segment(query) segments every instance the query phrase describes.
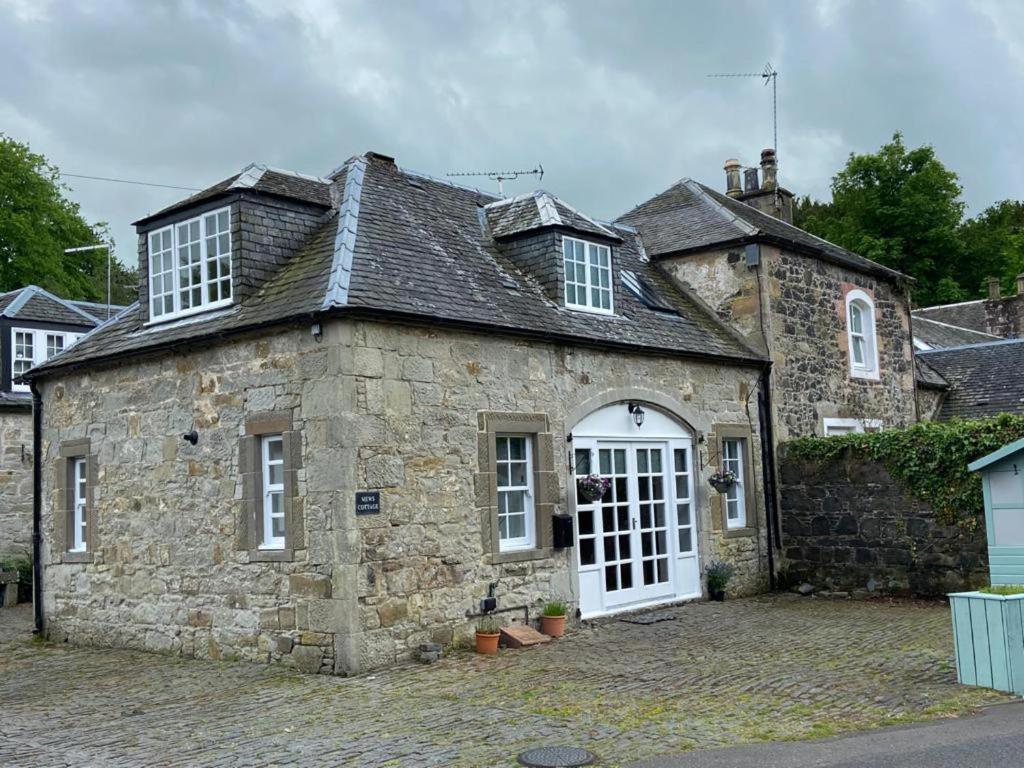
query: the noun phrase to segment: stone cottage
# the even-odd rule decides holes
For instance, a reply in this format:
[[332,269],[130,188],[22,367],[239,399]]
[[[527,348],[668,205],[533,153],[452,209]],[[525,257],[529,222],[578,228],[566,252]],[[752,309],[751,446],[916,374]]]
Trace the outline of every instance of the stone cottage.
[[[327,178],[306,177],[256,166],[140,223],[141,302],[31,375],[42,408],[41,461],[45,622],[50,636],[81,642],[167,650],[191,656],[283,661],[307,670],[350,672],[406,659],[420,642],[466,634],[483,598],[494,595],[500,608],[534,612],[548,598],[566,599],[583,618],[702,595],[701,566],[712,556],[737,562],[739,592],[755,592],[768,584],[768,538],[758,415],[750,400],[766,361],[648,258],[631,227],[598,223],[546,192],[505,201],[403,170],[389,157],[372,153],[352,159]],[[592,472],[610,479],[610,490],[596,503],[576,498],[576,478]],[[706,478],[717,467],[734,469],[741,481],[723,497],[711,491]]]
[[[29,373],[41,413],[42,619],[51,637],[209,657],[281,662],[304,670],[349,673],[409,658],[419,643],[466,638],[485,598],[494,597],[507,618],[531,615],[548,599],[565,599],[582,619],[702,596],[702,566],[715,557],[737,564],[736,592],[752,593],[768,586],[778,539],[772,460],[776,432],[813,433],[832,414],[869,427],[912,419],[913,368],[899,275],[807,236],[743,202],[685,181],[614,223],[599,222],[545,191],[503,199],[401,169],[391,157],[367,152],[322,179],[256,165],[139,223],[140,302],[68,352]],[[603,498],[587,501],[577,481],[592,473],[609,481]],[[739,481],[723,495],[711,490],[707,478],[727,468]],[[801,384],[774,373],[784,397],[771,401],[768,373],[773,363]],[[739,227],[740,209],[757,223]]]
[[[32,519],[32,404],[28,385],[12,381],[24,372],[58,354],[107,317],[108,307],[90,302],[65,300],[35,285],[0,294],[0,556],[27,556],[31,549]],[[123,307],[110,307],[112,315]]]

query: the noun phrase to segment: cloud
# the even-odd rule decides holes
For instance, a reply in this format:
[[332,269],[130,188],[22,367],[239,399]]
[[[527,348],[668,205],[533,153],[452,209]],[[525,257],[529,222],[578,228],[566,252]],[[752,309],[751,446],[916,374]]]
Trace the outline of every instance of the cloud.
[[[1024,76],[1024,20],[1018,8],[1000,2],[825,2],[818,4],[611,2],[337,2],[333,0],[134,3],[127,0],[69,3],[0,0],[0,129],[30,143],[66,171],[190,186],[206,186],[254,161],[323,174],[352,154],[372,149],[395,155],[400,164],[436,175],[455,170],[528,167],[542,161],[547,172],[543,185],[595,216],[611,218],[686,175],[721,187],[723,160],[735,156],[752,165],[771,140],[770,91],[757,79],[710,79],[710,72],[758,72],[769,58],[779,71],[780,178],[795,192],[827,196],[829,179],[850,152],[871,151],[901,129],[911,144],[934,142],[941,158],[961,175],[972,210],[1018,193],[1023,163],[1016,145],[1024,109],[1018,98]],[[171,191],[70,179],[87,217],[111,222],[123,261],[135,259],[132,221],[179,197]],[[508,187],[513,193],[535,185],[528,178]]]

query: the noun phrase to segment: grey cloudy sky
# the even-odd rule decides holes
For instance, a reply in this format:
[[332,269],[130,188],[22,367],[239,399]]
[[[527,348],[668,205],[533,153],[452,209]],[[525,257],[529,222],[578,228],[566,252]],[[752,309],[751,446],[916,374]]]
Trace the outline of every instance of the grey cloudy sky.
[[[850,152],[873,151],[898,128],[912,146],[929,141],[961,178],[971,213],[999,199],[1024,197],[1024,2],[1005,0],[765,2],[338,2],[331,0],[207,2],[0,0],[0,131],[28,142],[67,172],[205,187],[254,161],[322,175],[353,154],[372,149],[396,156],[400,165],[439,176],[450,170],[528,167],[542,161],[547,172],[542,185],[594,216],[613,217],[685,175],[722,187],[722,162],[729,156],[754,164],[761,148],[771,145],[770,92],[756,80],[708,79],[711,72],[758,71],[770,59],[779,76],[780,179],[795,192],[826,196],[830,178]],[[88,219],[110,221],[121,259],[134,260],[133,220],[179,198],[184,193],[68,178]],[[509,186],[513,193],[536,185],[529,179]]]

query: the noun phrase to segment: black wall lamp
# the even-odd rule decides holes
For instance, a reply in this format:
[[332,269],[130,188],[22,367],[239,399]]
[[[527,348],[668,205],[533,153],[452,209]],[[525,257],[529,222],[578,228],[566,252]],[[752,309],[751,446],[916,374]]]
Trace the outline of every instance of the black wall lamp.
[[645,416],[645,412],[641,405],[633,402],[628,402],[628,411],[632,416],[635,423],[638,428],[642,426]]

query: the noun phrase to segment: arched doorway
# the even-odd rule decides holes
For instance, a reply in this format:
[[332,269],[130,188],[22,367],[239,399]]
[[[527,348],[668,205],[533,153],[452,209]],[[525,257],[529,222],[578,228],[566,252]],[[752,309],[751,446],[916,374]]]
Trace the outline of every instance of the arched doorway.
[[[582,418],[572,429],[576,543],[581,615],[589,617],[648,605],[701,596],[701,587],[693,476],[693,439],[691,431],[677,419],[646,403],[640,403],[645,412],[642,426],[637,426],[626,402],[607,405]],[[580,495],[577,482],[591,473],[609,479],[609,488],[599,500],[589,501]]]

